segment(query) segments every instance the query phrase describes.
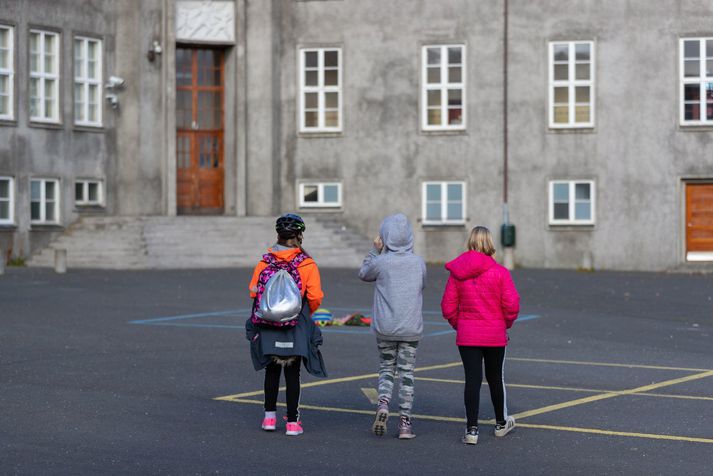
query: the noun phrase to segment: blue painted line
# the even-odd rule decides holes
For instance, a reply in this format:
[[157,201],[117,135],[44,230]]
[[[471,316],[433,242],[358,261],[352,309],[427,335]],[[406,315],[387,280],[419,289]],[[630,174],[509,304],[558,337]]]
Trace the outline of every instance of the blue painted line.
[[207,317],[222,316],[229,315],[234,313],[239,314],[244,313],[249,313],[251,309],[236,309],[234,310],[218,311],[214,312],[183,315],[154,318],[142,320],[138,320],[130,321],[131,324],[148,324],[150,325],[158,322],[178,320]]

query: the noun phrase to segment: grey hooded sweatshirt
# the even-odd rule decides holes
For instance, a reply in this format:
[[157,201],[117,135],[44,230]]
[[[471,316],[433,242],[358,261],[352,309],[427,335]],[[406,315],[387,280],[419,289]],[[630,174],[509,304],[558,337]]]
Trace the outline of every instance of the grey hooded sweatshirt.
[[414,237],[410,223],[404,214],[397,214],[384,218],[380,228],[380,234],[384,247],[381,253],[375,248],[366,256],[359,272],[360,279],[369,282],[376,282],[371,329],[380,339],[394,341],[417,341],[421,339],[423,330],[422,303],[422,294],[426,280],[426,268],[424,260],[413,252]]

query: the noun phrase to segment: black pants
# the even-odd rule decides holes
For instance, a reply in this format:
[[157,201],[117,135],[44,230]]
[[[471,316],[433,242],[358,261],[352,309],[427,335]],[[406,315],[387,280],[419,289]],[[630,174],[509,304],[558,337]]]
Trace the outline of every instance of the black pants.
[[[286,385],[286,396],[287,416],[288,422],[294,422],[298,420],[299,413],[298,408],[300,396],[300,373],[301,357],[296,357],[294,361],[289,365],[284,366],[284,370]],[[264,384],[265,404],[265,411],[276,411],[277,401],[279,389],[280,377],[283,366],[274,362],[270,362],[266,367]]]
[[485,374],[488,384],[496,418],[497,424],[504,424],[507,413],[505,387],[503,376],[503,366],[505,355],[505,347],[489,347],[459,346],[459,351],[463,362],[465,374],[465,382],[464,398],[468,427],[478,425],[479,400],[482,378],[482,363],[485,362]]

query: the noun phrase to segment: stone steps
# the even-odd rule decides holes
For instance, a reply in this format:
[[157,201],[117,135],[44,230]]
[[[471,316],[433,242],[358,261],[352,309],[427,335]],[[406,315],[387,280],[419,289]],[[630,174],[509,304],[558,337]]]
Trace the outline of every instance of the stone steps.
[[[70,226],[66,232],[28,260],[28,265],[35,267],[53,267],[55,249],[67,249],[67,268],[130,269],[170,269],[251,267],[275,240],[274,217],[183,217],[86,217]],[[321,267],[358,267],[370,247],[371,242],[335,217],[305,217],[307,228],[304,246]]]

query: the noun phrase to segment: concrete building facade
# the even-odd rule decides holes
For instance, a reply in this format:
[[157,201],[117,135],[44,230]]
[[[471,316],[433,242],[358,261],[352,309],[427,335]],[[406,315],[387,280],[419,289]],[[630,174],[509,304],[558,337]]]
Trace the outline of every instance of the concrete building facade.
[[[0,50],[13,61],[0,63],[0,83],[10,100],[0,123],[0,242],[14,257],[34,254],[84,215],[133,216],[204,214],[239,217],[271,217],[286,211],[337,217],[367,235],[375,234],[384,215],[401,210],[413,220],[418,251],[430,261],[445,261],[461,250],[469,227],[482,223],[498,233],[507,196],[509,220],[518,227],[514,261],[521,266],[650,270],[711,270],[713,258],[713,3],[694,0],[572,1],[378,0],[86,0],[0,0]],[[11,214],[2,221],[3,189]],[[101,63],[100,74],[89,74],[92,61]],[[32,62],[44,54],[46,69]],[[57,48],[57,65],[47,52]]]

